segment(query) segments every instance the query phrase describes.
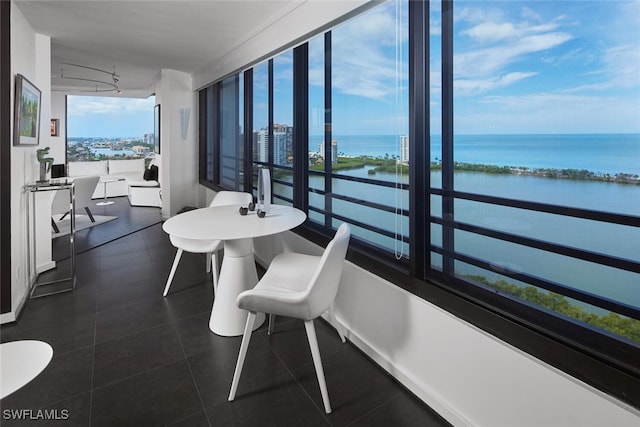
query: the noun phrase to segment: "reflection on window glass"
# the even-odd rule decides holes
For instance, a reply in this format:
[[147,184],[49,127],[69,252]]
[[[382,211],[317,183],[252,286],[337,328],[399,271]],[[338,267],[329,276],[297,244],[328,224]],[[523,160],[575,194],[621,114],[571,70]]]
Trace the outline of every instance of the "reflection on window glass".
[[257,162],[269,162],[269,121],[268,113],[269,109],[268,64],[269,63],[265,62],[258,65],[253,68],[253,160]]
[[202,90],[200,100],[201,103],[200,108],[206,112],[206,119],[203,128],[204,134],[204,144],[203,151],[200,155],[204,157],[203,167],[204,171],[200,170],[201,178],[210,183],[214,183],[214,157],[215,145],[217,142],[217,136],[214,135],[213,126],[215,114],[217,110],[217,106],[214,94],[215,86],[214,85]]
[[291,166],[293,161],[293,51],[289,50],[274,58],[273,63],[273,98],[274,100],[273,111],[274,122],[272,126],[273,136],[273,160],[274,164]]
[[273,58],[273,113],[272,134],[273,166],[272,170],[273,188],[273,198],[276,203],[290,205],[293,198],[293,174],[291,169],[277,168],[281,166],[292,167],[293,161],[293,50],[289,50]]
[[[408,222],[401,217],[408,209],[408,173],[410,162],[409,155],[408,119],[408,3],[404,1],[391,1],[351,20],[332,31],[331,60],[332,132],[330,149],[324,147],[324,140],[320,143],[319,154],[325,162],[330,162],[335,177],[332,182],[333,214],[356,219],[361,223],[354,235],[394,252],[399,258],[408,256],[405,237],[408,233]],[[394,183],[390,186],[372,185],[367,193],[356,191],[354,181],[342,181],[339,176]],[[350,206],[364,203],[365,195],[374,205],[363,214],[354,215]],[[354,199],[349,204],[335,197],[344,196]]]
[[441,6],[441,1],[431,1],[429,4],[429,37],[428,42],[430,53],[429,61],[428,65],[429,69],[430,123],[429,122],[431,132],[430,139],[430,152],[429,157],[430,161],[431,187],[436,188],[441,188],[442,135],[441,131],[442,127],[442,57],[441,52],[442,42],[441,31],[442,33]]
[[321,211],[325,209],[324,198],[319,192],[325,191],[324,176],[317,173],[324,171],[324,156],[321,152],[325,135],[325,40],[325,35],[316,37],[308,42],[308,52],[309,60],[308,73],[309,79],[308,96],[309,106],[308,127],[309,131],[307,153],[308,151],[308,163],[310,168],[309,179],[309,218],[313,221],[324,223],[325,217]]
[[331,161],[335,172],[392,181],[396,180],[396,164],[409,164],[408,153],[408,35],[406,1],[393,1],[351,20],[332,31],[332,134]]
[[226,79],[221,83],[220,100],[220,155],[219,159],[220,183],[223,187],[231,189],[240,190],[243,188],[242,180],[243,176],[243,133],[242,129],[243,117],[243,112],[241,102],[242,98],[243,78],[242,74],[236,74]]

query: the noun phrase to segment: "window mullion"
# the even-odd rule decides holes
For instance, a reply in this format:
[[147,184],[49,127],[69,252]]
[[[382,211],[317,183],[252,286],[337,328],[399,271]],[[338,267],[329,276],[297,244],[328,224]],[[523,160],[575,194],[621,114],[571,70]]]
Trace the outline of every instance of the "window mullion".
[[[454,200],[453,196],[454,182],[453,122],[454,118],[453,101],[453,1],[442,1],[442,188],[443,192],[442,201],[442,212],[443,218],[454,219]],[[443,258],[443,269],[446,275],[454,275],[454,259],[446,254],[454,253],[454,228],[446,222],[442,228],[442,243],[444,251]]]
[[409,130],[410,152],[409,157],[412,161],[412,166],[409,170],[409,204],[409,248],[410,274],[421,278],[425,276],[428,256],[427,244],[430,240],[430,229],[428,225],[429,201],[428,192],[430,185],[429,162],[429,146],[428,142],[430,133],[429,119],[428,84],[429,33],[428,2],[409,2],[409,87],[413,89],[409,91]]
[[250,69],[244,72],[244,141],[244,172],[243,187],[245,192],[252,193],[253,191],[253,179],[253,121],[253,69]]
[[325,119],[324,152],[325,192],[324,203],[325,201],[325,227],[332,228],[332,214],[333,210],[332,205],[332,156],[332,148],[331,144],[332,140],[332,116],[331,112],[332,104],[332,78],[331,74],[332,70],[331,61],[331,32],[325,33],[325,49],[324,53],[325,57],[324,81]]
[[308,93],[309,89],[308,80],[309,61],[308,56],[308,44],[306,43],[293,50],[294,61],[293,76],[293,98],[294,102],[293,121],[293,171],[294,177],[293,198],[295,206],[307,212],[308,206],[308,152],[309,116],[308,112],[309,108],[309,98]]

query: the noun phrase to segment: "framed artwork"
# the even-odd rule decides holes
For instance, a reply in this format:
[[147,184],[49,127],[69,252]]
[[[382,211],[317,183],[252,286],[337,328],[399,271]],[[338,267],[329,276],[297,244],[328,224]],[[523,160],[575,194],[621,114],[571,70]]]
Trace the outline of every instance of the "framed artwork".
[[51,119],[51,124],[50,135],[54,137],[58,137],[59,135],[59,119]]
[[14,132],[13,145],[18,146],[37,146],[39,143],[39,135],[41,104],[41,91],[26,78],[20,74],[16,74],[15,87],[16,91],[15,95],[14,122]]
[[160,154],[160,141],[161,137],[160,132],[160,119],[161,117],[160,104],[156,104],[154,108],[154,151],[156,154]]

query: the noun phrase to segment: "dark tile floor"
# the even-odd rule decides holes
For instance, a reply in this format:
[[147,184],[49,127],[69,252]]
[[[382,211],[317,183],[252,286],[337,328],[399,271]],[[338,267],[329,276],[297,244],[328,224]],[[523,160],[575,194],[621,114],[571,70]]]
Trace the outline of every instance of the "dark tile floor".
[[[0,327],[1,340],[38,339],[50,343],[54,349],[53,360],[43,373],[26,386],[0,402],[1,425],[128,426],[359,426],[445,426],[449,425],[349,343],[342,344],[334,330],[322,320],[315,322],[333,413],[325,414],[302,322],[279,317],[274,335],[268,336],[264,326],[254,333],[235,402],[227,401],[241,337],[219,337],[209,331],[208,322],[213,299],[211,277],[205,274],[204,256],[184,253],[169,297],[162,298],[162,292],[175,252],[160,225],[137,224],[140,230],[116,239],[95,239],[101,246],[85,245],[78,257],[77,288],[72,292],[29,300],[18,322]],[[68,420],[13,420],[6,410],[32,410],[31,417],[37,417],[38,409]]]

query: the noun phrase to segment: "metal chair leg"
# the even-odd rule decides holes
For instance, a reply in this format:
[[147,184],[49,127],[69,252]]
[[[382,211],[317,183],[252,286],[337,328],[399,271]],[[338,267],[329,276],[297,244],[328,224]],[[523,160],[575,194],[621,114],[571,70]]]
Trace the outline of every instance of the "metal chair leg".
[[92,223],[96,221],[95,220],[93,215],[89,208],[85,206],[84,208],[88,215]]
[[51,224],[53,229],[55,233],[60,233],[60,231],[58,227],[53,218],[51,218]]

